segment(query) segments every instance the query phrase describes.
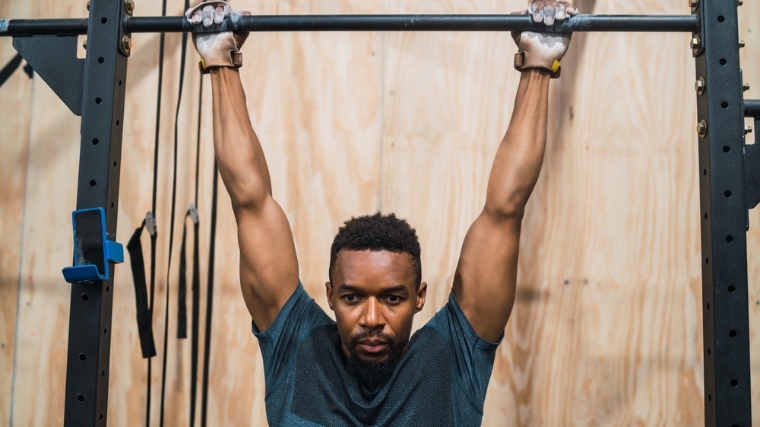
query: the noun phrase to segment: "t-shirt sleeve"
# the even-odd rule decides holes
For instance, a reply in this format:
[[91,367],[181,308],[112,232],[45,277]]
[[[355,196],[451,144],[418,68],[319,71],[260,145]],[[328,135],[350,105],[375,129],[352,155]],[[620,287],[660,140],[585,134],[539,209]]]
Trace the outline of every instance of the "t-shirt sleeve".
[[286,372],[294,358],[302,341],[314,328],[334,322],[307,293],[300,282],[297,288],[280,311],[272,324],[267,330],[260,332],[252,321],[253,335],[258,339],[264,365],[266,390],[272,390]]
[[496,349],[503,339],[503,335],[498,342],[489,342],[479,337],[460,308],[452,291],[449,297],[449,302],[426,324],[441,334],[448,345],[455,376],[475,405],[482,411],[484,401],[494,362]]

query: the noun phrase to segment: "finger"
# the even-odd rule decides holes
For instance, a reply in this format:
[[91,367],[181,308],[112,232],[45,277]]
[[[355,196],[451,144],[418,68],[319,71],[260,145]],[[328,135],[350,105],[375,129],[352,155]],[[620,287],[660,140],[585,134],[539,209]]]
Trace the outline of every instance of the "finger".
[[539,23],[543,21],[544,16],[543,14],[544,4],[543,0],[533,0],[532,5],[531,3],[530,9],[534,22]]
[[202,14],[201,10],[195,10],[193,13],[192,18],[192,22],[193,24],[197,24],[201,23],[202,19]]
[[555,20],[555,15],[557,8],[557,0],[544,0],[544,22],[547,26],[551,26]]
[[558,21],[562,21],[565,19],[566,15],[566,11],[567,3],[561,0],[557,2],[557,10],[555,16],[556,20]]
[[568,5],[567,10],[567,15],[570,16],[574,16],[578,14],[579,12],[578,8],[570,5]]
[[221,24],[225,17],[225,12],[224,7],[221,6],[217,6],[214,16],[214,23],[217,24]]
[[209,5],[208,5],[203,8],[202,12],[203,26],[205,27],[209,27],[211,26],[213,22],[214,10],[213,6]]

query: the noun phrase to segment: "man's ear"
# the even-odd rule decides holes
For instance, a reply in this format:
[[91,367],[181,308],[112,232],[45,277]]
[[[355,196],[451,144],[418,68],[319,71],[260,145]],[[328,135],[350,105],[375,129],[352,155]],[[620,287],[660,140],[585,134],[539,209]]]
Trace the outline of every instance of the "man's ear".
[[417,297],[416,312],[418,312],[422,310],[424,306],[425,303],[427,286],[426,282],[422,282],[419,286],[416,293]]
[[328,282],[325,282],[326,291],[326,295],[328,303],[330,309],[334,311],[333,300],[333,287],[331,283],[332,282],[326,281]]

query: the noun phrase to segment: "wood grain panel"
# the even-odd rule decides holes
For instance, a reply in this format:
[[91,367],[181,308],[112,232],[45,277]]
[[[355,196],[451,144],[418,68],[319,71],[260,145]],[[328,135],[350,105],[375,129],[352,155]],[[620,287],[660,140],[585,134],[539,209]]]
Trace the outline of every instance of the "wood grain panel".
[[[0,183],[0,234],[2,238],[0,242],[0,425],[10,424],[16,319],[18,296],[20,252],[21,245],[26,171],[27,147],[29,136],[29,112],[31,100],[32,82],[20,68],[0,87],[0,98],[3,102],[0,112],[0,128],[2,132],[0,139]],[[0,2],[0,16],[32,17],[32,2]],[[17,53],[12,46],[12,39],[0,39],[0,66],[7,64]]]
[[[701,290],[694,120],[693,66],[687,35],[581,34],[575,36],[561,79],[552,83],[549,140],[544,169],[523,225],[518,300],[498,354],[486,404],[484,426],[590,425],[700,426],[703,416]],[[513,43],[506,33],[261,33],[248,38],[241,76],[248,95],[248,110],[269,162],[275,198],[281,203],[293,228],[304,286],[323,307],[330,243],[340,224],[353,215],[392,210],[415,225],[423,244],[423,273],[430,286],[428,305],[414,323],[419,328],[445,302],[464,233],[482,207],[490,162],[507,126],[519,75],[512,70]],[[13,324],[16,303],[2,303],[2,334],[17,332],[13,426],[61,425],[70,291],[59,275],[71,258],[70,210],[74,209],[80,124],[42,81],[35,81],[32,100],[18,99],[12,110],[32,112],[0,116],[14,124],[14,139],[30,129],[27,170],[26,185],[22,251],[2,249],[2,263],[16,269],[21,256],[18,324]],[[180,35],[168,34],[166,44],[159,156],[157,282],[153,327],[158,353],[153,363],[151,420],[158,425],[165,298],[169,294],[169,338],[165,424],[187,426],[189,415],[190,342],[176,340],[178,255],[184,212],[193,198],[198,86],[197,57],[190,47],[180,113],[175,228],[170,230],[174,117],[178,92]],[[228,196],[220,187],[209,399],[209,425],[266,425],[262,363],[239,288],[236,232]],[[118,239],[125,242],[151,205],[159,37],[155,34],[136,34],[127,80]],[[125,264],[115,272],[109,425],[142,425],[145,415],[146,362],[140,357],[131,274]],[[523,7],[523,1],[287,0],[266,3],[240,0],[233,4],[256,14],[383,13],[503,13]],[[200,179],[202,312],[205,306],[213,154],[210,83],[205,79]],[[747,3],[741,10],[744,78],[757,83],[760,47],[757,3]],[[581,10],[594,13],[687,14],[682,2],[584,1]],[[749,235],[751,323],[760,316],[760,237],[754,224]],[[0,5],[25,9],[33,17],[85,16],[82,2],[38,0],[39,5]],[[137,15],[160,15],[160,2],[138,3]],[[9,366],[3,357],[0,369],[0,401],[7,402],[3,380]],[[21,223],[2,211],[0,232]],[[184,2],[170,0],[168,14],[180,14]],[[12,287],[0,286],[0,292],[15,292],[19,274],[13,273]],[[169,235],[175,236],[168,284]],[[756,83],[747,97],[759,98]],[[759,344],[753,328],[753,356]],[[760,365],[753,363],[755,386]]]

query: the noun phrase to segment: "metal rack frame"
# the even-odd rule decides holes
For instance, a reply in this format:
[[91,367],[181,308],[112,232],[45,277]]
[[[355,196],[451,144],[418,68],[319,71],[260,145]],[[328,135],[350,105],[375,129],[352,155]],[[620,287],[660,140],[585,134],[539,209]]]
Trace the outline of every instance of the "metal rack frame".
[[[395,31],[609,31],[690,32],[696,64],[703,291],[705,426],[751,426],[749,323],[746,233],[748,226],[748,211],[760,202],[760,136],[756,145],[745,145],[744,117],[754,117],[756,127],[760,126],[760,100],[744,100],[739,55],[737,0],[691,0],[692,16],[658,16],[579,15],[549,28],[525,16],[503,15],[361,15],[253,16],[229,17],[217,31]],[[91,0],[89,19],[0,20],[0,36],[12,36],[14,46],[75,114],[82,116],[77,211],[100,207],[106,213],[103,225],[94,216],[82,217],[76,224],[75,239],[88,239],[84,232],[105,229],[105,240],[115,240],[117,219],[122,131],[127,64],[131,46],[130,34],[140,32],[201,32],[182,17],[131,17],[132,0]],[[113,274],[102,277],[72,283],[64,426],[106,426],[107,414]],[[110,258],[86,256],[77,251],[74,264],[106,265],[113,271],[113,262]],[[89,34],[85,60],[76,59],[76,35]],[[98,240],[90,245],[107,244]]]

